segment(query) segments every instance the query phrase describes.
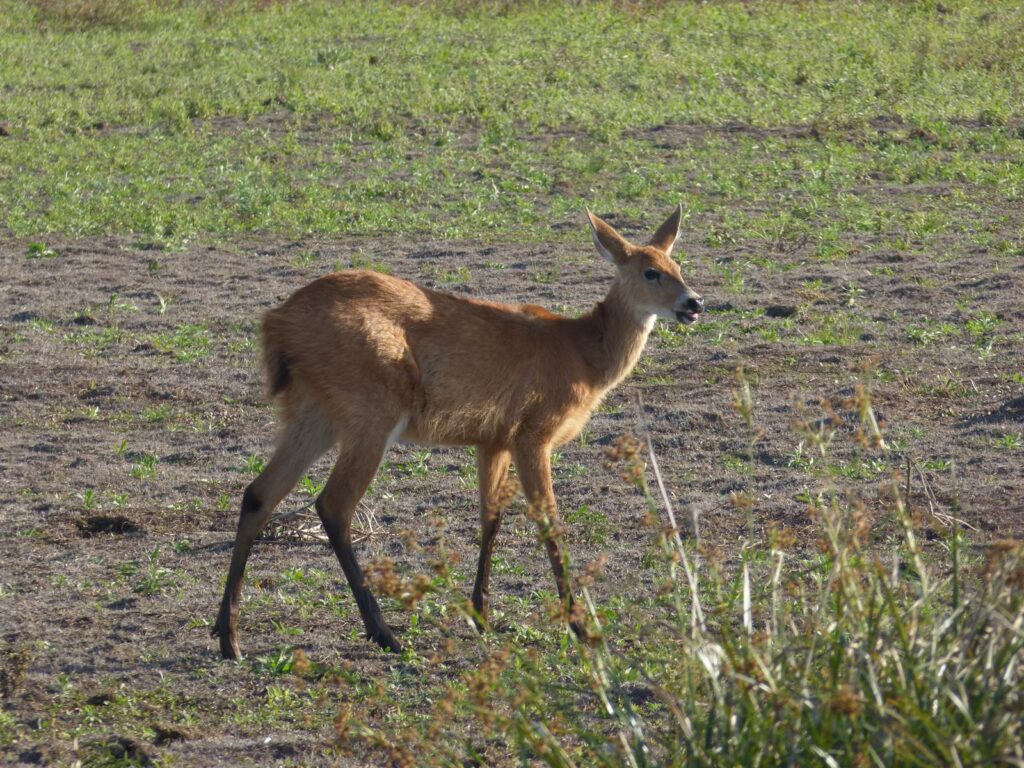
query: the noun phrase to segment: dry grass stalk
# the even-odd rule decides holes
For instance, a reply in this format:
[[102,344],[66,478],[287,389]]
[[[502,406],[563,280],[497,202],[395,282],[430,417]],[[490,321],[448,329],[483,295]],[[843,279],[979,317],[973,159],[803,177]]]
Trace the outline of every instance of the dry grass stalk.
[[[259,540],[263,542],[310,541],[320,541],[327,542],[328,538],[313,507],[313,501],[302,507],[273,515]],[[369,540],[380,533],[381,529],[374,509],[362,501],[357,508],[355,519],[353,523],[353,542],[357,543]]]

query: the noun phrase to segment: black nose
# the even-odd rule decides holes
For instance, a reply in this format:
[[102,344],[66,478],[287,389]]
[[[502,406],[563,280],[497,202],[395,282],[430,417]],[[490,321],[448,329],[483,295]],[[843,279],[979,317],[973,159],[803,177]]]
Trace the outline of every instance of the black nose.
[[687,309],[692,312],[697,313],[703,312],[705,305],[703,297],[689,297],[687,304]]

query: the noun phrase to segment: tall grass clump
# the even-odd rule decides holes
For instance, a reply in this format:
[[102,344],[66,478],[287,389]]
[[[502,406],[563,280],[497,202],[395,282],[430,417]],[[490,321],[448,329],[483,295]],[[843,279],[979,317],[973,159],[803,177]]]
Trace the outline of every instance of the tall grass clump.
[[[484,637],[482,661],[452,686],[432,721],[395,737],[340,717],[339,733],[386,748],[395,764],[601,766],[915,766],[1022,765],[1024,713],[1024,552],[1017,541],[972,548],[952,516],[946,536],[924,550],[919,525],[894,477],[870,502],[830,484],[808,502],[814,540],[780,527],[758,534],[754,492],[735,493],[731,501],[749,520],[747,537],[730,552],[697,543],[697,518],[687,522],[690,536],[682,534],[650,444],[624,437],[610,454],[642,493],[656,548],[646,564],[655,589],[649,599],[604,606],[595,598],[598,564],[581,575],[576,620],[584,626],[579,638],[565,631],[551,644]],[[824,417],[797,419],[804,446],[826,462],[843,447],[863,457],[888,450],[864,385],[848,401],[826,406]],[[752,396],[741,374],[735,408],[751,427],[751,446],[757,441]],[[546,525],[544,535],[558,535],[557,526]],[[551,607],[565,623],[564,605]]]

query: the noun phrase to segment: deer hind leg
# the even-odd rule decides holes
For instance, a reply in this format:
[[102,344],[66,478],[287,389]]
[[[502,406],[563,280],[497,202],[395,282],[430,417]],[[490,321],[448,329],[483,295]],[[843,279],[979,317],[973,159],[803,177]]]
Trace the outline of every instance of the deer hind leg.
[[474,621],[479,631],[484,629],[488,614],[489,586],[492,553],[495,538],[500,526],[505,506],[504,501],[501,497],[503,487],[506,481],[511,458],[509,450],[478,447],[478,472],[480,499],[481,539],[477,573],[472,595],[472,603],[475,614]]
[[514,458],[527,502],[537,519],[553,572],[561,604],[567,611],[570,626],[578,636],[581,630],[574,617],[575,607],[569,577],[566,572],[562,553],[556,502],[552,484],[549,446],[519,445],[516,449]]
[[282,430],[275,452],[263,471],[245,490],[242,501],[236,537],[220,609],[211,634],[219,637],[221,654],[225,659],[238,659],[241,655],[237,640],[237,622],[243,575],[253,543],[266,523],[274,509],[295,485],[307,468],[335,443],[335,434],[320,408],[309,400],[297,408]]
[[316,509],[357,603],[368,637],[386,650],[401,652],[401,646],[384,620],[377,602],[367,584],[356,558],[352,543],[352,522],[357,505],[372,481],[388,446],[404,430],[404,422],[398,421],[391,426],[376,428],[371,424],[359,424],[358,441],[347,441],[343,435],[339,458],[316,504]]

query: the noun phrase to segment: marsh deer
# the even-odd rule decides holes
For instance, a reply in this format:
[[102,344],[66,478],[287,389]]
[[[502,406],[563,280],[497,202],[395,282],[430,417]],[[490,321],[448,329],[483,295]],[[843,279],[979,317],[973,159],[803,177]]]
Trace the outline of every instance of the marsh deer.
[[[213,630],[224,658],[238,658],[237,617],[244,569],[254,541],[274,509],[316,459],[336,445],[340,456],[314,505],[358,604],[368,637],[387,650],[399,651],[401,646],[386,623],[357,563],[351,540],[352,517],[390,445],[396,442],[475,446],[478,465],[481,529],[480,553],[472,601],[479,622],[486,621],[492,548],[505,506],[498,500],[513,461],[526,498],[556,520],[551,471],[551,450],[576,437],[603,396],[633,369],[657,317],[684,323],[696,322],[705,304],[686,284],[671,253],[681,222],[679,206],[645,246],[632,245],[588,209],[587,214],[597,252],[616,267],[616,276],[606,297],[587,314],[576,318],[561,317],[533,305],[514,306],[454,297],[390,276],[364,271],[339,272],[315,280],[265,315],[262,326],[264,365],[271,394],[279,399],[282,427],[276,450],[263,471],[245,490],[222,603]],[[557,538],[546,536],[545,543],[561,601],[571,607],[572,597]]]

